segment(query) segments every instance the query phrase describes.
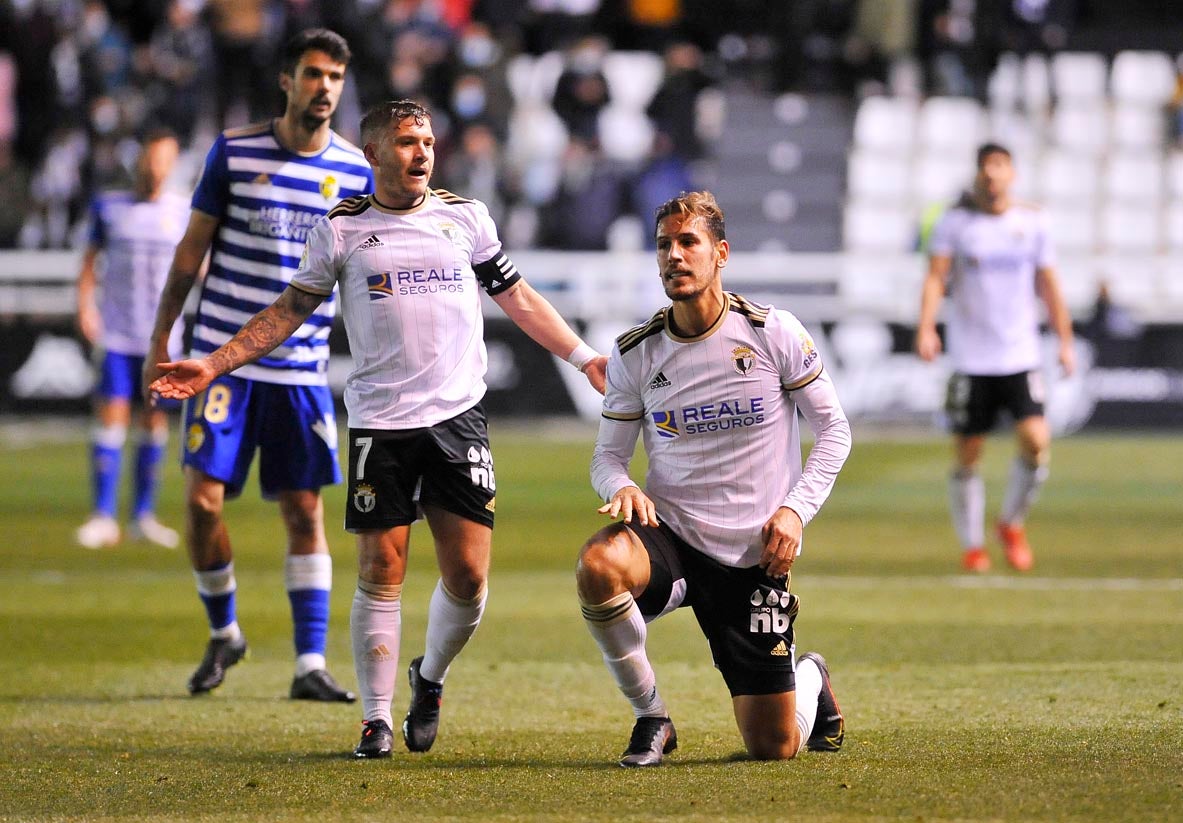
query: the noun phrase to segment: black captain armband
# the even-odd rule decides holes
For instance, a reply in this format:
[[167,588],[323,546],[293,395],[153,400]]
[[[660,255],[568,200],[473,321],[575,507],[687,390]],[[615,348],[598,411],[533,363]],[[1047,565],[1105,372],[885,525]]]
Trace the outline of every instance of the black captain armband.
[[490,260],[473,265],[473,269],[479,282],[490,296],[494,296],[508,289],[520,280],[521,276],[515,266],[503,252],[498,251]]

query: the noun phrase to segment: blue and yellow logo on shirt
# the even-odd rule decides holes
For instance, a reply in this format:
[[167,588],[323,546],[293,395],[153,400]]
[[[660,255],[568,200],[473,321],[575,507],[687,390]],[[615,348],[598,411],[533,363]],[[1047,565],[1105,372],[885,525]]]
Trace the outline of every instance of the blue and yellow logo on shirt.
[[658,435],[664,438],[674,438],[678,437],[680,433],[678,427],[676,417],[674,411],[660,411],[658,412],[652,412],[652,416]]
[[334,200],[338,198],[340,187],[339,181],[333,175],[328,175],[322,181],[320,185],[320,192],[326,200]]
[[367,282],[370,300],[378,300],[386,297],[393,296],[392,272],[387,271],[367,276]]

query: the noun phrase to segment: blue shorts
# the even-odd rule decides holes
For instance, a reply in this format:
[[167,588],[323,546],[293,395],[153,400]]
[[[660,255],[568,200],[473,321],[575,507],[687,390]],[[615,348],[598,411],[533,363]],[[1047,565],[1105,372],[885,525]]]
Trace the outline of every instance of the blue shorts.
[[[125,400],[133,404],[141,398],[142,370],[145,358],[141,356],[118,353],[109,351],[104,353],[100,369],[99,383],[96,389],[96,395],[103,400]],[[163,409],[179,409],[180,403],[174,400],[158,399],[155,407]]]
[[192,467],[225,484],[227,498],[241,494],[257,447],[260,453],[259,485],[264,499],[273,499],[282,491],[313,490],[342,481],[336,450],[337,432],[332,395],[327,386],[287,386],[222,375],[201,394],[185,403],[182,465]]

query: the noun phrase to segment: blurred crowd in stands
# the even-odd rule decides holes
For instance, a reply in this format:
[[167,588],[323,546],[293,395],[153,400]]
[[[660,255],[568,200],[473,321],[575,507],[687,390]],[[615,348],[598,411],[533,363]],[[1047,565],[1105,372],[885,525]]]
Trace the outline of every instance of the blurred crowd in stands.
[[[277,49],[292,32],[311,26],[329,26],[348,38],[354,53],[349,84],[334,125],[345,137],[356,140],[358,115],[370,102],[409,96],[430,106],[439,143],[435,184],[485,201],[504,228],[508,245],[583,250],[608,249],[613,222],[622,214],[636,215],[647,229],[653,205],[695,184],[696,169],[711,156],[700,95],[740,81],[772,93],[794,90],[864,95],[888,87],[901,56],[919,66],[919,92],[983,97],[992,66],[1003,51],[1057,50],[1070,44],[1078,23],[1104,18],[1100,0],[713,0],[0,0],[0,199],[0,247],[59,248],[75,246],[91,193],[126,182],[143,129],[162,123],[177,131],[186,150],[181,188],[192,186],[209,143],[220,129],[266,119],[279,113]],[[549,174],[538,174],[528,159],[506,157],[523,101],[513,79],[514,60],[540,60],[546,54],[561,54],[560,69],[545,101],[561,123],[561,149]],[[634,155],[604,150],[605,112],[618,94],[603,71],[607,55],[623,51],[660,55],[661,75],[640,108],[651,127],[636,132],[645,143]],[[1128,0],[1124,7],[1145,6],[1154,14],[1151,0]],[[536,121],[524,120],[518,127],[531,132]]]

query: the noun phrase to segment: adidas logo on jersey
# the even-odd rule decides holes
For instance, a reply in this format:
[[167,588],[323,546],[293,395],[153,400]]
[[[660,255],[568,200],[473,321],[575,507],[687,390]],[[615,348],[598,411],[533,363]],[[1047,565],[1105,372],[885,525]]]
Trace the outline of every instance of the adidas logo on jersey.
[[659,389],[669,387],[673,384],[666,377],[663,372],[659,371],[649,383],[649,389]]
[[377,236],[372,234],[367,240],[363,242],[359,248],[361,250],[382,246],[384,245]]
[[770,652],[770,656],[788,656],[789,652],[783,639],[782,638]]

